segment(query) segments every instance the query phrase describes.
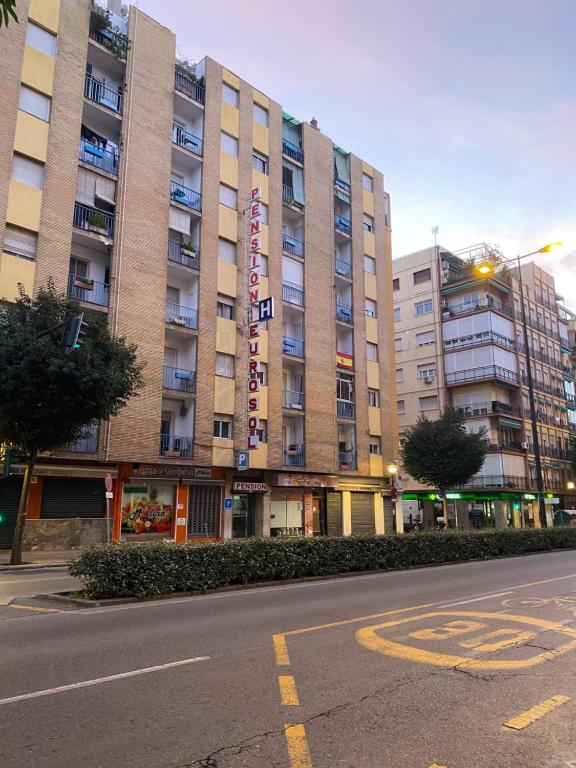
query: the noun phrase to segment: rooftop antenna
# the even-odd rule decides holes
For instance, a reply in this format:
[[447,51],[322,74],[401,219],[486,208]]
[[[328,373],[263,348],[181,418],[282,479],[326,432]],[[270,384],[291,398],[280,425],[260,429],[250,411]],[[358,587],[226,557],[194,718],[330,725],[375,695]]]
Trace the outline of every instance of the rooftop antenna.
[[439,229],[437,225],[436,225],[432,227],[431,232],[433,234],[434,238],[434,246],[436,250],[437,244],[437,237]]

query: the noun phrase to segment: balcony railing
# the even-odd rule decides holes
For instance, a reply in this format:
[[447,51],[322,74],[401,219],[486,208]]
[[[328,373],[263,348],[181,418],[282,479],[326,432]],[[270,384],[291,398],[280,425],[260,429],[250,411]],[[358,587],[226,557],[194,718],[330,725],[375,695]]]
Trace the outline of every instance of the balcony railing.
[[84,453],[97,453],[98,447],[99,425],[96,423],[87,427],[84,436],[71,443],[66,446],[65,450],[73,452]]
[[76,300],[107,307],[109,304],[109,285],[104,283],[84,278],[69,274],[68,281],[68,296]]
[[283,138],[282,150],[284,155],[299,163],[303,164],[304,159],[303,150],[298,146]]
[[[532,380],[532,385],[535,390],[562,398],[566,398],[566,393],[563,387],[551,385],[541,381],[533,377]],[[521,379],[523,385],[528,386],[528,379],[526,375],[522,373]]]
[[73,225],[77,228],[105,235],[109,237],[113,237],[114,221],[114,214],[106,211],[102,210],[76,202],[75,202]]
[[193,209],[197,211],[201,211],[201,195],[200,193],[174,181],[171,181],[170,190],[170,199],[173,201]]
[[198,103],[203,105],[205,101],[205,89],[196,82],[195,82],[189,77],[175,70],[175,88],[191,98]]
[[194,251],[184,246],[177,241],[169,239],[168,244],[168,260],[189,267],[196,269],[199,269],[199,258],[200,258],[198,250]]
[[[565,371],[566,367],[562,363],[560,359],[556,359],[530,345],[528,348],[532,359],[537,360],[557,369]],[[526,348],[522,341],[518,341],[518,350],[523,354],[525,354]],[[567,372],[571,372],[569,368]]]
[[526,450],[523,447],[521,442],[512,440],[504,439],[500,439],[497,441],[486,440],[485,443],[486,450],[491,452],[496,451],[509,450],[522,451]]
[[476,302],[466,302],[444,306],[442,312],[444,318],[465,314],[492,309],[508,316],[512,316],[512,312],[511,308],[499,301],[490,297],[484,297]]
[[90,74],[86,73],[85,78],[85,86],[84,93],[85,97],[94,102],[104,106],[120,114],[123,108],[123,93],[119,90],[105,85]]
[[160,438],[159,455],[166,458],[178,458],[191,459],[193,454],[192,448],[194,439],[190,436],[178,436],[161,434]]
[[288,282],[282,282],[282,299],[287,302],[301,306],[304,306],[304,292],[301,286]]
[[499,379],[518,385],[518,374],[514,372],[495,365],[490,365],[462,371],[452,372],[446,373],[446,383],[447,385],[479,380],[486,379]]
[[336,176],[334,179],[334,184],[335,188],[347,194],[350,194],[351,187],[349,183],[340,179]]
[[284,449],[283,464],[289,466],[305,466],[305,454],[304,449],[300,446],[289,446]]
[[282,237],[282,247],[285,252],[299,257],[304,257],[304,244],[300,241],[284,233]]
[[493,343],[510,348],[514,348],[515,344],[514,340],[506,337],[494,331],[484,331],[472,335],[459,337],[451,339],[444,340],[444,347],[445,351],[449,351],[464,348],[471,346],[489,343]]
[[356,467],[356,455],[355,451],[349,450],[344,451],[339,451],[339,463],[342,468],[355,469]]
[[109,150],[103,149],[89,142],[85,139],[81,139],[79,154],[79,159],[109,173],[117,175],[118,170],[118,154]]
[[527,478],[522,476],[502,475],[495,475],[491,476],[477,476],[472,478],[462,487],[471,488],[508,488],[523,489],[530,488],[532,484]]
[[101,30],[89,29],[89,37],[105,47],[113,53],[118,59],[125,59],[129,48],[129,41],[125,34],[115,32],[111,29],[106,28]]
[[181,392],[194,393],[196,386],[196,371],[189,370],[176,367],[164,366],[163,371],[163,386],[168,389],[177,390]]
[[182,128],[179,124],[173,123],[173,129],[172,140],[174,144],[190,151],[198,156],[203,156],[203,140]]
[[[561,342],[562,340],[558,332],[546,326],[536,319],[533,319],[526,311],[526,324],[533,329],[538,331],[555,340],[556,341]],[[523,323],[523,321],[521,309],[515,312],[516,319]]]
[[337,402],[337,414],[339,418],[354,419],[355,417],[355,404],[351,402],[338,399]]
[[350,235],[351,227],[351,222],[347,219],[339,215],[335,215],[334,220],[335,228],[339,231],[347,235]]
[[521,409],[499,401],[474,402],[472,405],[459,407],[458,410],[465,416],[475,416],[493,414],[503,414],[522,418]]
[[179,305],[167,300],[165,318],[166,322],[172,325],[192,329],[197,329],[197,310],[189,307]]
[[350,262],[342,260],[336,257],[335,258],[335,270],[337,274],[347,277],[351,277],[352,273],[352,265]]
[[353,319],[352,306],[336,301],[336,319],[340,321],[352,325]]
[[283,407],[296,410],[301,410],[304,408],[305,396],[303,392],[299,392],[288,390],[283,390]]
[[283,341],[282,350],[283,354],[299,357],[304,357],[304,342],[305,341],[283,336]]

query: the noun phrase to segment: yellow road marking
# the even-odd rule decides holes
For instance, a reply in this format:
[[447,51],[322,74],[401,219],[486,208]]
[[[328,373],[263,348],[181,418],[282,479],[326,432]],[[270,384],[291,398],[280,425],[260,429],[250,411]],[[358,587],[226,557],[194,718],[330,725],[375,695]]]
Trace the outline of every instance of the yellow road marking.
[[448,768],[448,766],[438,765],[440,764],[434,763],[427,768]]
[[298,706],[299,702],[294,677],[289,675],[279,676],[278,680],[282,705],[289,706]]
[[[340,621],[293,630],[287,631],[282,635],[283,637],[297,635],[330,628],[361,622],[362,621],[385,616],[408,612],[414,610],[432,607],[434,603],[417,605],[409,608],[398,609]],[[279,637],[277,634],[275,637]]]
[[505,726],[512,729],[519,730],[523,729],[550,713],[565,703],[571,701],[571,697],[563,695],[555,695],[506,722]]
[[276,661],[277,666],[290,666],[290,660],[285,635],[283,634],[275,634],[273,638]]
[[290,768],[312,768],[312,765],[306,735],[304,724],[295,724],[293,725],[285,725],[285,735],[290,763]]
[[49,608],[45,608],[29,606],[19,604],[15,604],[11,603],[6,607],[22,610],[34,611],[39,612],[59,612],[57,613],[66,612],[61,609]]

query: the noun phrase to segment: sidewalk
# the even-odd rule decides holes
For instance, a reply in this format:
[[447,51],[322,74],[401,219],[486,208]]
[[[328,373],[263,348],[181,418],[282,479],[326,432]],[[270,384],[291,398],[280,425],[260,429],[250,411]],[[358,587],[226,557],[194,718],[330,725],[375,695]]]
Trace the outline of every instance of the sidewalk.
[[14,566],[10,564],[11,550],[0,550],[0,572],[12,569],[31,569],[64,566],[73,559],[79,555],[81,550],[62,550],[46,551],[24,552],[22,556],[23,565]]

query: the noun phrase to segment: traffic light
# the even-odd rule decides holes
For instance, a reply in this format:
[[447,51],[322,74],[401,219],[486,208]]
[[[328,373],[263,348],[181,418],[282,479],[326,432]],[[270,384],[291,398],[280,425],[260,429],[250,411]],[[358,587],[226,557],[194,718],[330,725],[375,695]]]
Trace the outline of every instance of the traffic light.
[[72,317],[68,322],[65,329],[63,337],[63,342],[66,353],[81,347],[88,325],[83,321],[84,313],[79,313],[81,314]]

